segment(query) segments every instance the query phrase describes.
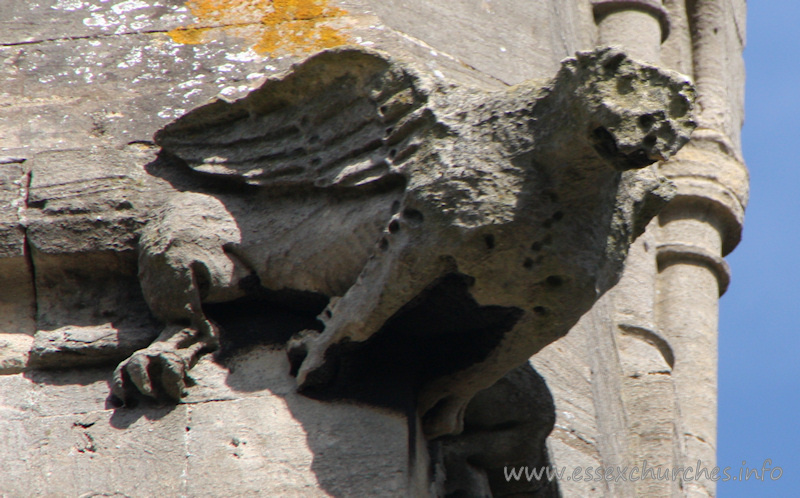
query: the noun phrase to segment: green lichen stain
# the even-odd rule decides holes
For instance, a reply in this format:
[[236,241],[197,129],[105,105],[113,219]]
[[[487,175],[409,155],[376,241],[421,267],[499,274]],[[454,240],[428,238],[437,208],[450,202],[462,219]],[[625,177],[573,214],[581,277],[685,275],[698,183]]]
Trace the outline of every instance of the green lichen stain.
[[349,41],[339,30],[329,25],[330,22],[345,15],[346,11],[337,7],[329,6],[327,0],[190,0],[185,3],[197,20],[193,24],[171,30],[168,34],[175,42],[185,44],[200,44],[213,40],[213,31],[219,29],[229,31],[234,35],[253,41],[253,48],[257,53],[273,55],[284,53],[308,53],[345,44]]

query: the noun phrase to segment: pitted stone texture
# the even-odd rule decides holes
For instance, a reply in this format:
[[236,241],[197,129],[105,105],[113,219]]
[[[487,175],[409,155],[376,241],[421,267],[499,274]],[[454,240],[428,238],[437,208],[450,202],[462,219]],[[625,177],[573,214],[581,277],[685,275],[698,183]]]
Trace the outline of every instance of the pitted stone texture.
[[[213,30],[211,39],[204,45],[177,45],[163,32],[192,21],[180,0],[45,0],[33,2],[9,2],[1,12],[0,55],[0,166],[19,165],[24,175],[37,152],[81,149],[87,160],[106,161],[106,154],[88,154],[93,147],[112,148],[142,168],[155,158],[151,136],[166,123],[220,93],[229,99],[243,96],[267,75],[280,73],[298,58],[269,59],[250,51],[250,41],[229,37],[224,27]],[[454,81],[497,90],[529,78],[550,78],[563,57],[598,44],[589,1],[537,0],[522,2],[449,2],[453,8],[425,1],[349,0],[335,3],[347,8],[351,43],[421,60],[422,72],[441,84]],[[748,183],[738,144],[743,75],[740,54],[745,34],[745,0],[680,2],[664,2],[672,24],[671,35],[661,47],[663,65],[690,75],[698,67],[709,94],[704,99],[711,112],[706,123],[724,122],[721,130],[702,130],[692,151],[683,148],[684,161],[671,163],[661,172],[680,184],[679,189],[693,198],[712,197],[716,211],[729,210],[722,246],[726,253],[737,243]],[[608,423],[623,409],[602,388],[580,380],[591,375],[588,365],[598,352],[569,342],[559,345],[562,358],[547,375],[558,401],[567,407],[552,439],[562,441],[556,462],[587,466],[610,461],[618,452],[606,443],[627,438],[630,432]],[[32,269],[23,258],[10,257],[0,262],[2,331],[0,338],[0,366],[5,374],[25,368],[35,326]],[[123,339],[108,321],[91,311],[69,308],[62,321],[50,322],[37,338],[52,366],[97,361],[91,353],[81,359],[76,350],[109,352],[108,346]],[[39,220],[39,241],[68,241],[70,248],[103,246],[101,239],[81,238],[80,226],[94,227],[92,217],[102,216],[101,233],[108,234],[115,216],[146,221],[152,216],[147,208],[136,213],[101,211],[79,213],[60,225],[71,206],[68,196],[56,201],[66,210],[41,219],[42,206],[33,206],[31,220]],[[78,269],[70,255],[59,264],[56,243],[49,246],[55,258],[47,261],[68,272],[43,270],[56,278],[67,273],[92,277],[94,291],[66,304],[109,302],[100,289],[113,296],[124,296],[115,287],[137,286],[129,269],[121,279],[91,276],[94,253],[81,255]],[[42,407],[51,398],[81,407],[80,381],[61,371],[58,381],[80,389],[52,390],[29,384],[0,388],[0,396],[35,400]],[[281,251],[292,250],[274,261],[274,280],[294,278],[303,267],[293,263],[317,252],[314,234],[304,233],[302,243],[281,241]],[[201,385],[204,390],[201,399],[236,396],[221,378],[209,373],[204,360],[190,372],[199,382],[186,396],[194,400]],[[158,162],[146,170],[174,183],[161,182],[157,189],[201,191],[208,186]],[[386,228],[385,211],[391,211],[391,194],[372,204],[352,209],[350,213],[376,212],[381,226],[360,233],[354,240],[375,239],[375,233]],[[691,31],[686,8],[702,4],[716,8],[713,21],[704,23],[702,33]],[[111,190],[108,196],[74,196],[78,211],[88,205],[104,209],[120,198]],[[625,337],[624,349],[638,358],[646,353],[649,371],[659,370],[653,350],[643,352],[637,338]],[[301,219],[310,219],[326,211],[323,201],[306,210],[301,197],[279,209],[304,209]],[[22,229],[2,232],[15,241],[7,245],[17,257],[24,246]],[[112,254],[129,251],[136,237],[112,237]],[[597,414],[570,409],[611,400],[612,410]],[[3,208],[0,223],[16,226],[24,213]],[[361,243],[342,238],[334,252],[350,256]],[[631,385],[643,401],[629,405],[644,410],[654,393],[640,393],[641,384]],[[569,485],[564,494],[587,495],[605,490]],[[139,446],[124,457],[149,463],[150,454]],[[349,211],[343,209],[320,236],[328,238]],[[31,443],[13,436],[7,438],[10,453]],[[42,309],[55,309],[60,294],[54,287]],[[693,49],[702,45],[706,55],[698,65],[693,59]],[[157,476],[173,467],[152,465],[145,468]],[[255,379],[271,375],[255,367],[245,374]],[[96,389],[98,407],[108,391],[103,382]],[[27,483],[35,469],[27,466],[18,481]],[[262,230],[269,222],[249,224],[244,231]],[[610,326],[612,318],[595,309],[600,320]],[[697,290],[694,280],[681,277],[680,283]],[[159,205],[164,199],[152,199],[134,206]],[[680,318],[685,309],[662,311]],[[74,179],[83,183],[87,178],[77,170]],[[157,191],[152,184],[135,195]],[[293,390],[290,378],[280,388]],[[676,447],[674,453],[688,454],[685,448]],[[613,369],[602,371],[609,375],[622,375]],[[105,258],[97,271],[108,270]],[[169,419],[154,420],[152,429]],[[687,299],[695,310],[699,299]],[[347,483],[347,470],[337,477]],[[114,354],[127,354],[127,345]],[[659,397],[654,406],[667,406]],[[298,451],[298,462],[308,458]],[[49,457],[45,446],[40,458]]]
[[[157,395],[146,370],[183,371],[173,354],[188,367],[199,349],[216,346],[216,327],[202,314],[202,304],[227,301],[242,296],[244,277],[251,274],[266,289],[316,292],[333,299],[322,317],[325,329],[305,342],[308,354],[298,374],[302,386],[315,391],[336,380],[336,348],[348,341],[367,342],[411,302],[452,275],[465,275],[468,289],[464,299],[481,309],[501,307],[516,318],[492,332],[466,362],[442,371],[424,364],[411,374],[423,388],[420,409],[430,436],[459,431],[463,409],[472,396],[567,330],[618,277],[629,244],[672,193],[668,183],[644,166],[674,154],[687,140],[694,126],[691,116],[693,90],[684,77],[635,63],[614,49],[599,50],[564,61],[558,75],[546,85],[530,82],[499,93],[439,84],[421,72],[373,51],[336,49],[313,56],[237,102],[218,101],[191,112],[156,135],[156,141],[193,170],[219,180],[261,187],[245,204],[230,195],[182,194],[173,197],[143,232],[139,264],[145,297],[156,316],[170,324],[156,343],[119,367],[116,392],[124,397],[126,378],[146,395]],[[327,262],[303,259],[303,252],[292,255],[296,275],[276,276],[274,260],[282,257],[280,237],[297,240],[321,232],[328,244],[373,231],[360,245],[348,243],[350,255]],[[296,210],[283,211],[297,199],[325,205],[326,220],[307,221],[284,233],[281,220],[297,218]],[[257,236],[244,229],[253,215],[265,219]],[[386,207],[351,216],[351,209],[361,203]],[[165,393],[181,393],[180,386],[163,385]],[[266,217],[251,210],[259,202]]]

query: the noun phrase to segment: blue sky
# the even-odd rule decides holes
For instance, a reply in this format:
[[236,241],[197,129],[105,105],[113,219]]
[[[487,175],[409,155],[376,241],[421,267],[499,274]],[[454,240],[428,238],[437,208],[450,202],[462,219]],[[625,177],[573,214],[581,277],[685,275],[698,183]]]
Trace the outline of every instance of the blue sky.
[[746,121],[743,133],[743,147],[751,178],[750,204],[747,209],[743,241],[728,259],[733,271],[733,284],[721,301],[720,335],[719,428],[718,464],[732,467],[737,473],[743,459],[750,468],[760,468],[767,457],[783,469],[783,475],[778,481],[720,482],[718,488],[719,497],[777,497],[800,496],[800,357],[800,326],[796,310],[800,309],[800,270],[798,250],[800,246],[800,180],[799,153],[794,149],[800,142],[800,0],[761,0],[748,3],[748,39],[745,57],[747,68]]

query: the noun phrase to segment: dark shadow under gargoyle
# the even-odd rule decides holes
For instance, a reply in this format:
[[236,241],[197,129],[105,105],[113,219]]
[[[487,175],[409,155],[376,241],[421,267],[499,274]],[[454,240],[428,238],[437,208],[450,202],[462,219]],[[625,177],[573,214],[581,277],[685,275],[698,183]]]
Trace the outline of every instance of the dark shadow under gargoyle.
[[566,332],[619,277],[629,245],[672,194],[672,186],[648,166],[675,153],[692,134],[693,88],[681,75],[634,62],[615,49],[600,49],[565,60],[552,81],[522,84],[496,93],[449,84],[380,53],[350,47],[318,53],[236,102],[217,101],[188,113],[155,135],[165,155],[182,162],[193,175],[239,187],[219,192],[184,192],[174,195],[146,224],[139,241],[139,275],[146,302],[166,327],[156,341],[121,364],[115,374],[114,393],[125,400],[134,391],[151,396],[182,397],[187,372],[200,354],[218,347],[219,328],[204,310],[260,292],[295,295],[320,317],[289,342],[300,389],[313,396],[345,396],[366,386],[381,390],[381,378],[406,379],[428,438],[460,432],[465,408],[472,397]]

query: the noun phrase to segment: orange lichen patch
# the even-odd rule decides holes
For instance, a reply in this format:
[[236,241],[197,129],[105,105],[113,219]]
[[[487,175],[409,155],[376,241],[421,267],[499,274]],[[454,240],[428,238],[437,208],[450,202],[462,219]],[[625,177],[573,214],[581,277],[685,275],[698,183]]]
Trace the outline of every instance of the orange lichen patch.
[[308,52],[334,47],[347,43],[347,37],[338,30],[327,24],[332,20],[343,16],[346,12],[342,9],[328,5],[328,0],[190,0],[185,3],[197,20],[191,25],[174,29],[167,34],[176,42],[184,44],[197,44],[209,41],[211,31],[216,28],[231,30],[234,35],[250,38],[255,37],[253,47],[255,51],[266,54]]
[[203,43],[204,34],[207,29],[197,28],[177,28],[167,33],[176,43],[187,44],[198,44]]

